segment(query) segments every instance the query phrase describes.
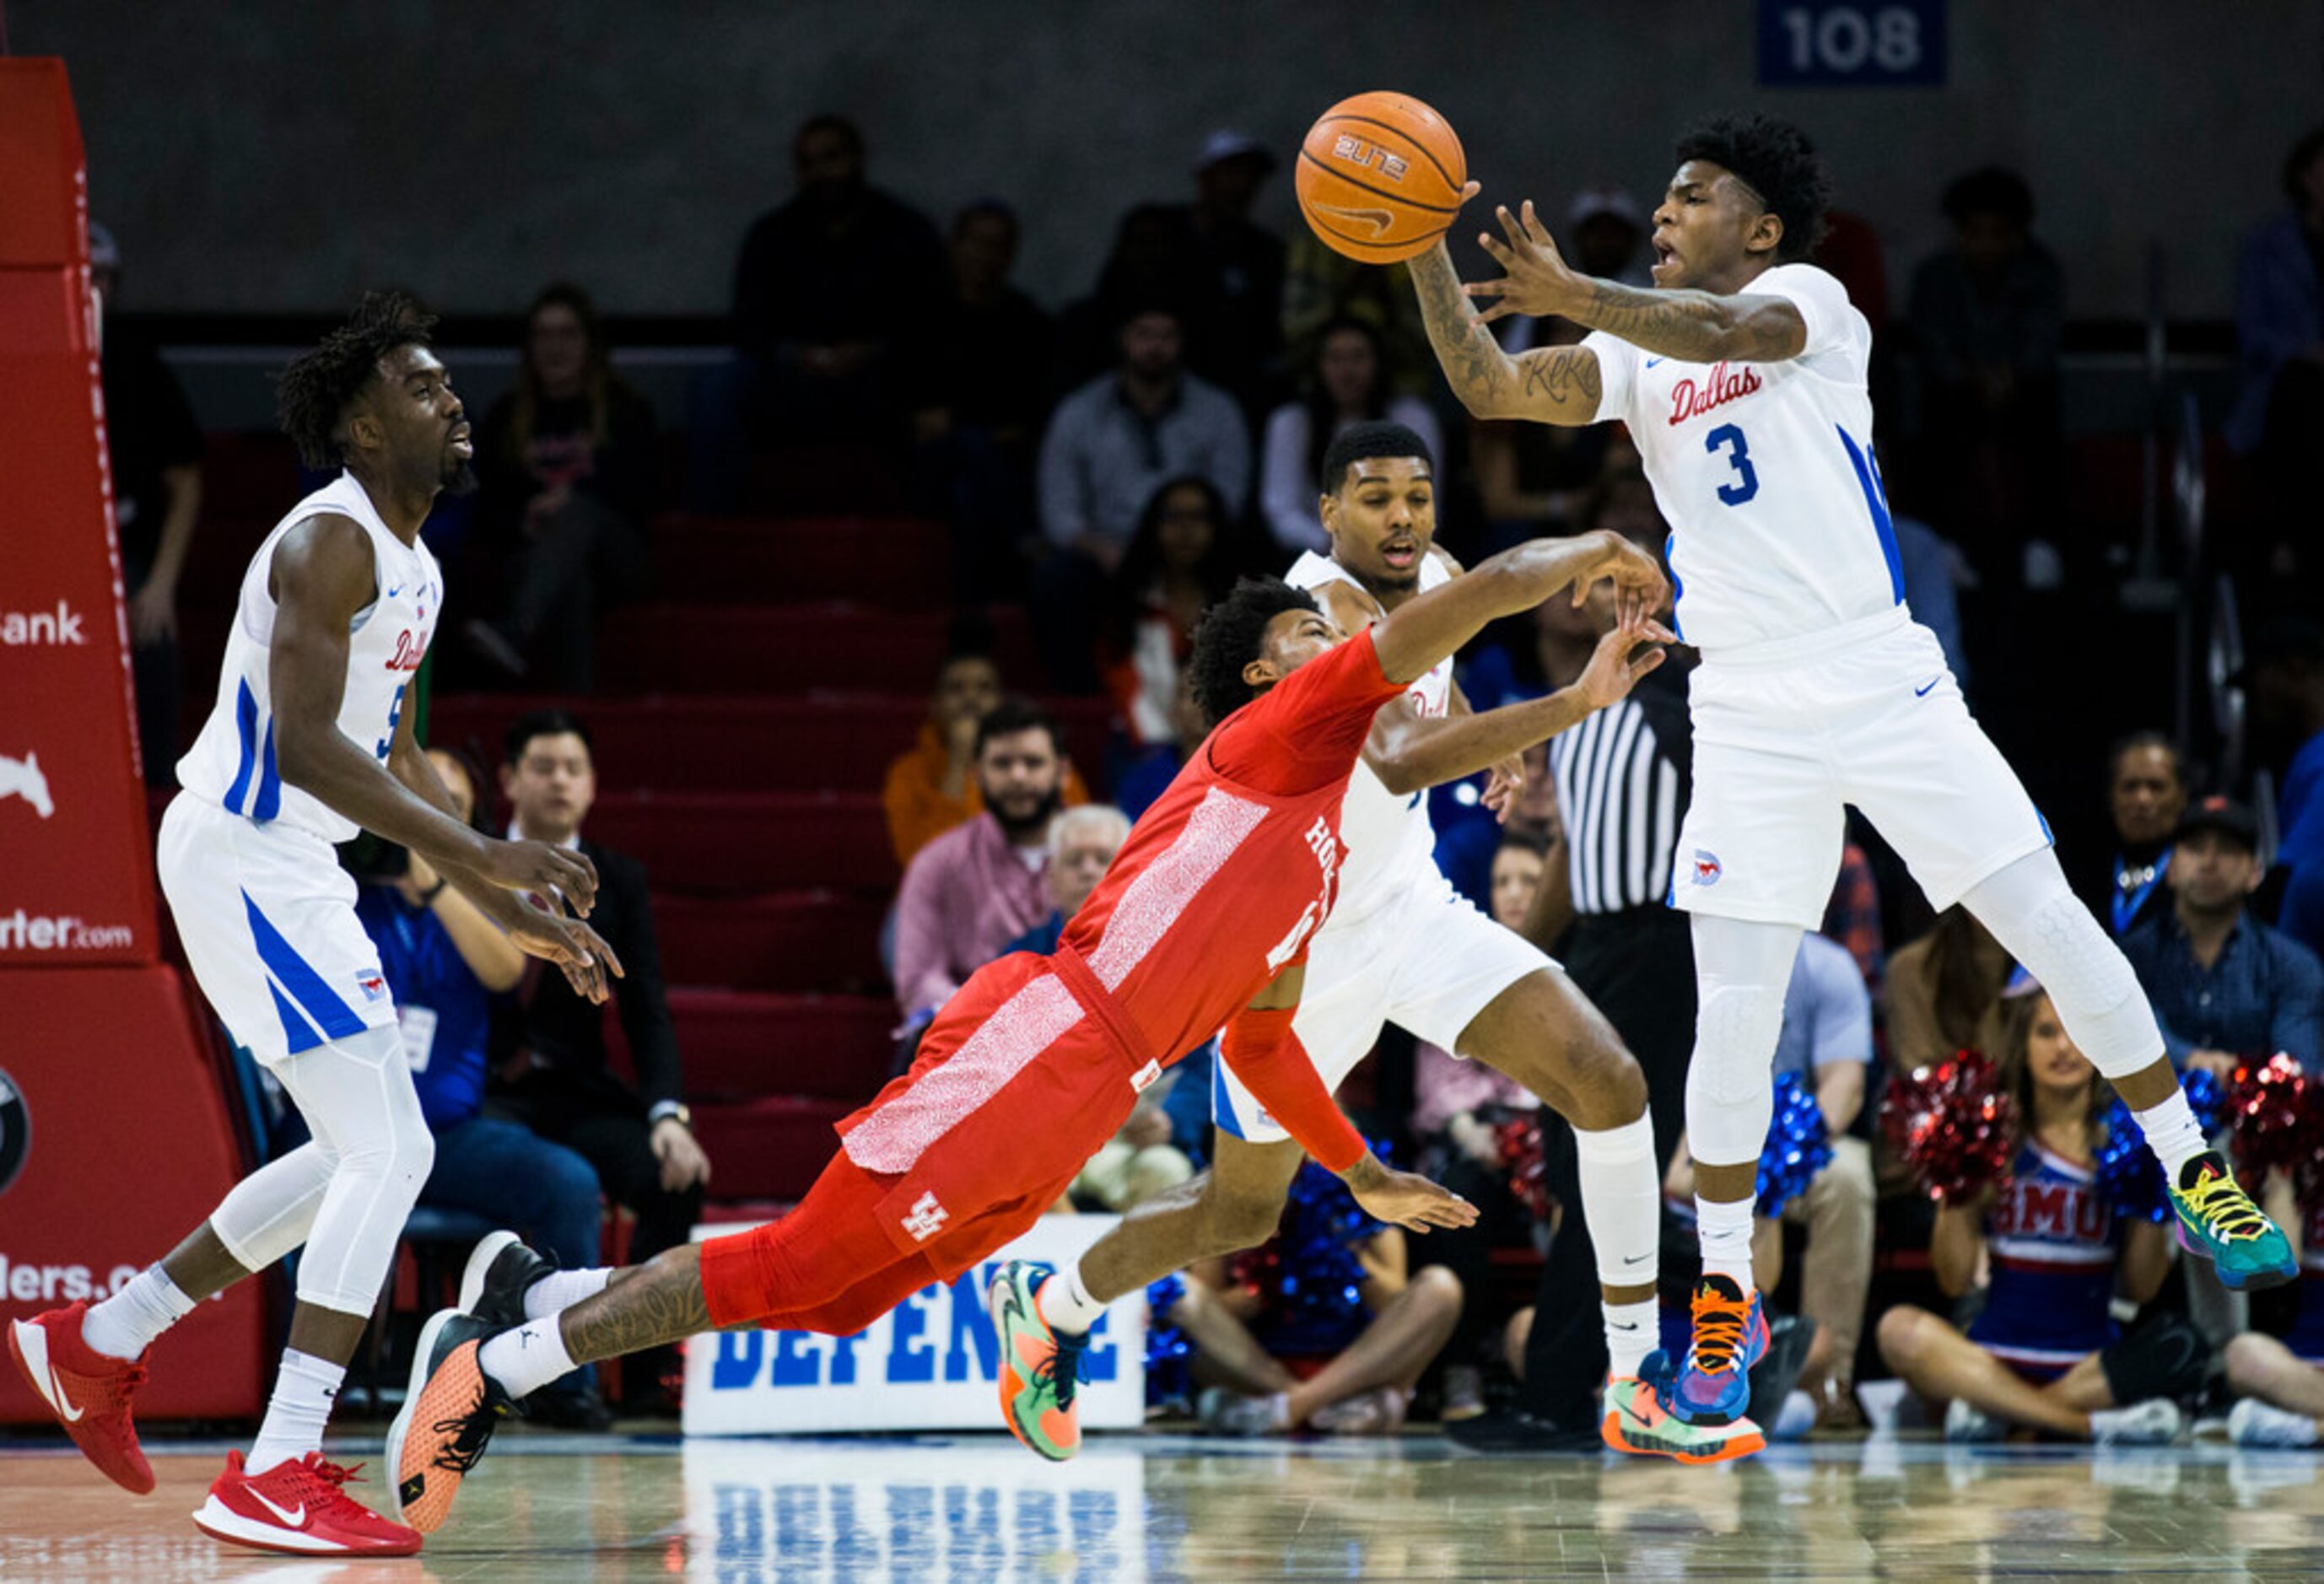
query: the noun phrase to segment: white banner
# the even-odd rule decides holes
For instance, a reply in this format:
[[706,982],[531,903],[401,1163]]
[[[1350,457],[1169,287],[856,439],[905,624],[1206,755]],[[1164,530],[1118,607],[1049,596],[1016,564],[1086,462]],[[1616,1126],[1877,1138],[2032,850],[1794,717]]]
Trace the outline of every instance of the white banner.
[[[742,1331],[708,1333],[687,1346],[682,1425],[688,1436],[879,1430],[1003,1429],[997,1399],[999,1349],[984,1296],[992,1274],[1009,1258],[1028,1259],[1064,1268],[1120,1220],[1102,1214],[1044,1216],[1027,1234],[949,1285],[929,1285],[857,1335],[835,1338],[803,1331]],[[1085,1428],[1136,1428],[1143,1424],[1145,1302],[1142,1290],[1120,1298],[1096,1324],[1082,1363],[1081,1422]],[[696,1228],[696,1240],[744,1229],[732,1225]]]

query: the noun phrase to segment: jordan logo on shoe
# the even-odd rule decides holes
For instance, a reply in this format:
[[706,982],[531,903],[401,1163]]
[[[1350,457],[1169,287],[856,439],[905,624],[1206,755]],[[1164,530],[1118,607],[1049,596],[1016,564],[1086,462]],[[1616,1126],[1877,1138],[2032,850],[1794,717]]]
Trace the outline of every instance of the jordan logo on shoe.
[[289,1528],[302,1527],[308,1508],[303,1503],[294,1510],[287,1511],[274,1503],[259,1491],[253,1489],[249,1493]]

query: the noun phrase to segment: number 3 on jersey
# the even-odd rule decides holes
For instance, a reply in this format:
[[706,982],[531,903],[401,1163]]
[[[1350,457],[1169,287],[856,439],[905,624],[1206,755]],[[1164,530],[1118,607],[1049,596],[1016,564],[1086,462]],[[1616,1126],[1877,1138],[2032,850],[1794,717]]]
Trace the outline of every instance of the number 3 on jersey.
[[375,743],[374,751],[376,758],[383,762],[388,759],[400,722],[402,705],[408,686],[407,683],[398,686],[392,701],[385,735]]
[[1750,460],[1746,438],[1738,426],[1728,423],[1708,432],[1704,437],[1706,452],[1716,454],[1725,447],[1730,447],[1729,460],[1736,474],[1735,479],[1720,486],[1715,493],[1720,502],[1731,507],[1740,505],[1755,497],[1758,488],[1758,480]]

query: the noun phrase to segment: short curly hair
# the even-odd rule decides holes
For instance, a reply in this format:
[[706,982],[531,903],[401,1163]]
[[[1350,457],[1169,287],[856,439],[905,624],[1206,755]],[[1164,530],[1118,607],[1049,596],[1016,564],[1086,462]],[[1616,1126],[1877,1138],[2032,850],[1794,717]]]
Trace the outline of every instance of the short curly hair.
[[1807,135],[1796,124],[1769,115],[1715,118],[1691,128],[1676,140],[1675,162],[1681,165],[1698,158],[1725,168],[1753,190],[1783,225],[1776,257],[1785,262],[1807,259],[1823,235],[1831,193],[1830,176]]
[[1258,695],[1241,674],[1250,662],[1260,658],[1266,628],[1277,615],[1291,610],[1321,611],[1312,594],[1273,577],[1244,577],[1229,594],[1206,609],[1194,631],[1188,669],[1194,701],[1212,727]]
[[280,428],[293,441],[302,464],[316,470],[337,466],[345,461],[345,422],[348,410],[376,376],[379,361],[403,345],[429,345],[437,318],[418,299],[401,291],[367,291],[349,319],[286,366],[276,382]]

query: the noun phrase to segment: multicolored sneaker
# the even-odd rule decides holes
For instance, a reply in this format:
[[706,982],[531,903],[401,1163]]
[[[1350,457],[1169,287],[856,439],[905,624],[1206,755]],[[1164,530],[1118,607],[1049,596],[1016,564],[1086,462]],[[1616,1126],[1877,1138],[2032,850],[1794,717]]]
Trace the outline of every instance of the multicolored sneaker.
[[360,1470],[330,1463],[315,1451],[255,1476],[247,1475],[242,1452],[229,1451],[226,1469],[210,1487],[204,1506],[192,1515],[196,1525],[215,1538],[267,1552],[315,1556],[409,1556],[421,1550],[422,1536],[408,1526],[389,1521],[346,1495],[343,1488]]
[[90,1462],[120,1487],[136,1495],[149,1494],[155,1488],[155,1478],[142,1450],[133,1420],[131,1400],[147,1378],[143,1357],[127,1361],[97,1352],[82,1340],[82,1324],[88,1304],[80,1302],[9,1324],[8,1349],[28,1384],[48,1406]]
[[999,1396],[1004,1419],[1021,1443],[1050,1461],[1069,1460],[1081,1448],[1076,1397],[1080,1360],[1088,1338],[1054,1331],[1039,1312],[1036,1297],[1040,1283],[1055,1277],[1046,1267],[1021,1261],[1009,1261],[997,1271],[989,1290],[989,1304],[1000,1347]]
[[485,1452],[499,1419],[521,1415],[522,1407],[481,1368],[478,1359],[482,1341],[503,1330],[449,1308],[433,1315],[420,1332],[404,1406],[391,1426],[385,1450],[388,1470],[395,1482],[391,1489],[391,1515],[424,1534],[441,1527],[462,1480]]
[[1724,1275],[1705,1274],[1696,1284],[1692,1302],[1692,1343],[1665,1401],[1671,1413],[1692,1427],[1719,1427],[1741,1420],[1750,1405],[1749,1370],[1766,1352],[1770,1339],[1759,1296],[1755,1291],[1747,1301],[1739,1284]]
[[1688,1464],[1715,1463],[1740,1458],[1763,1450],[1766,1441],[1759,1427],[1748,1418],[1738,1418],[1721,1426],[1694,1426],[1678,1418],[1665,1407],[1663,1396],[1674,1370],[1666,1354],[1657,1349],[1643,1363],[1639,1377],[1610,1378],[1606,1386],[1600,1438],[1613,1450],[1642,1455],[1663,1456]]
[[2247,1195],[2218,1150],[2207,1150],[2187,1160],[2168,1195],[2177,1215],[2180,1242],[2185,1249],[2210,1259],[2220,1281],[2231,1290],[2250,1291],[2271,1288],[2293,1280],[2299,1266],[2283,1234]]

